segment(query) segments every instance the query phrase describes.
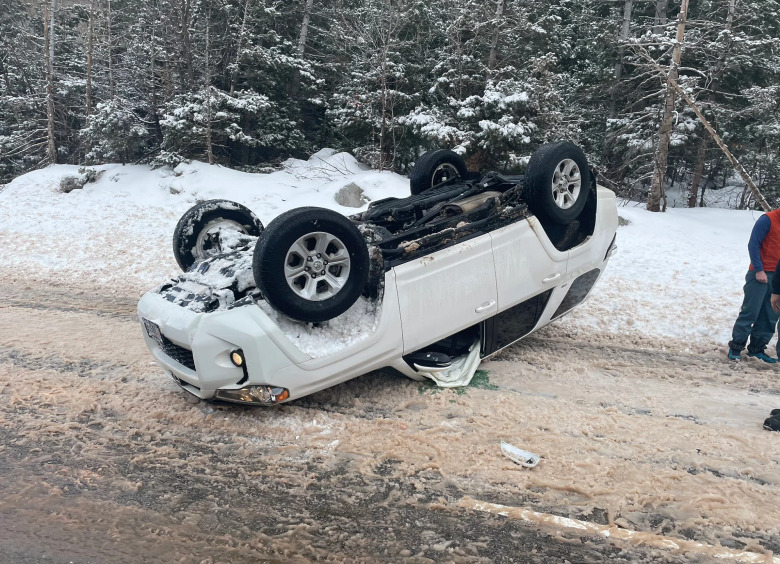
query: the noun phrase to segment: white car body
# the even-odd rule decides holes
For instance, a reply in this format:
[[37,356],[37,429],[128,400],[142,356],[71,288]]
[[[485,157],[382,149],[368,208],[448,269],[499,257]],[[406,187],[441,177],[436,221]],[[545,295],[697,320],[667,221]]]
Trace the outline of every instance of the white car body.
[[[474,328],[480,342],[456,363],[459,372],[474,371],[478,362],[570,311],[584,299],[602,273],[613,251],[618,220],[615,195],[606,188],[597,187],[595,229],[582,243],[562,252],[553,245],[539,220],[534,215],[388,268],[384,275],[384,289],[376,326],[370,335],[334,353],[317,356],[304,352],[253,299],[237,306],[204,313],[167,300],[158,290],[146,293],[139,302],[138,315],[144,322],[144,337],[157,362],[183,389],[204,400],[219,399],[243,403],[272,404],[296,399],[376,370],[390,367],[417,381],[427,376],[447,386],[446,379],[437,380],[435,371],[427,372],[404,357],[467,328]],[[231,361],[231,352],[242,350],[245,362],[241,368]]]

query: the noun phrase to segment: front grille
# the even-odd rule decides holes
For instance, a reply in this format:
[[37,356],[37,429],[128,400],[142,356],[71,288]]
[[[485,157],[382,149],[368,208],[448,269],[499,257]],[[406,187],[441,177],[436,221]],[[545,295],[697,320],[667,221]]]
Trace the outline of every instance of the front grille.
[[148,336],[152,338],[166,355],[191,370],[195,371],[195,366],[193,356],[191,350],[185,348],[177,345],[171,341],[162,334],[158,325],[142,317],[142,321]]
[[193,355],[191,351],[183,347],[177,345],[172,342],[163,335],[161,335],[161,342],[159,342],[161,348],[164,353],[171,358],[189,369],[194,371],[195,367]]

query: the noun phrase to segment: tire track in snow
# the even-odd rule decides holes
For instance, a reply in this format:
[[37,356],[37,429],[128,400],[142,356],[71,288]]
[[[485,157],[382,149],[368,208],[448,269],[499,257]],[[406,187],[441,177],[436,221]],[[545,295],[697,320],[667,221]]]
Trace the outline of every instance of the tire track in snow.
[[6,363],[32,370],[50,370],[62,375],[74,375],[80,377],[89,377],[102,380],[119,371],[127,372],[130,367],[126,365],[83,358],[76,360],[66,359],[56,355],[39,356],[14,349],[0,348],[0,364]]
[[597,332],[586,334],[582,331],[572,334],[557,326],[550,326],[507,348],[493,359],[501,361],[526,363],[534,368],[547,369],[560,368],[574,362],[595,366],[613,375],[628,372],[638,367],[651,376],[663,380],[677,378],[688,381],[721,382],[739,385],[757,392],[780,395],[780,364],[772,365],[746,357],[741,362],[727,361],[725,345],[702,345],[688,350],[670,349],[668,340],[645,338],[637,340],[616,335]]
[[0,309],[12,307],[39,310],[51,310],[69,313],[73,312],[90,313],[103,316],[137,320],[136,309],[138,298],[104,295],[98,295],[86,292],[73,292],[53,285],[48,291],[34,286],[29,286],[22,290],[6,285],[0,285]]
[[[631,549],[626,550],[597,543],[573,548],[542,530],[504,522],[503,518],[465,512],[453,504],[463,493],[437,472],[423,469],[409,476],[390,471],[388,476],[353,471],[351,457],[294,442],[289,419],[308,420],[310,409],[257,410],[242,408],[217,408],[201,402],[171,402],[181,395],[175,391],[142,403],[127,400],[86,380],[52,389],[49,383],[59,376],[53,371],[11,369],[5,378],[0,367],[0,422],[0,496],[3,500],[3,514],[13,521],[13,534],[0,541],[0,547],[10,544],[8,553],[47,562],[36,549],[78,561],[138,562],[137,556],[182,558],[185,554],[210,555],[217,561],[248,562],[257,557],[294,561],[293,555],[307,560],[330,557],[340,561],[374,562],[448,560],[454,562],[515,562],[515,554],[538,552],[528,562],[567,558],[582,562],[599,562],[606,552],[619,561],[668,561]],[[269,426],[252,429],[251,421],[268,422]],[[23,539],[36,537],[36,548],[24,544]],[[19,383],[20,390],[9,389],[8,382]]]

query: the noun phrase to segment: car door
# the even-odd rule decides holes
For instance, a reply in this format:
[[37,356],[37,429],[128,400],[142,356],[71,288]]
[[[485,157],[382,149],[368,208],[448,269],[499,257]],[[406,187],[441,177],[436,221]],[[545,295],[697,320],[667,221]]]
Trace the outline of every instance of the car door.
[[567,267],[568,251],[558,251],[550,241],[536,217],[530,217],[491,232],[495,264],[498,304],[499,310],[504,311],[534,296],[556,287],[565,278]]
[[482,355],[490,355],[530,333],[544,315],[553,295],[565,278],[568,253],[556,250],[536,218],[532,217],[491,232],[497,281],[498,313],[486,322],[483,329]]
[[403,334],[404,352],[411,352],[475,324],[494,315],[497,310],[497,290],[491,236],[484,234],[394,267]]

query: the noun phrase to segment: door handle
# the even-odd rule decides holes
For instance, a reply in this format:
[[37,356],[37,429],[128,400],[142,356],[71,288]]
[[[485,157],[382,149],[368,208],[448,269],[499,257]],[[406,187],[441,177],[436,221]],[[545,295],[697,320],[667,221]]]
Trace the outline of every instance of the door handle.
[[496,305],[496,301],[495,300],[491,300],[476,308],[475,311],[477,313],[481,313],[488,310],[492,308]]
[[547,277],[543,279],[543,283],[546,283],[554,281],[560,278],[561,277],[561,273],[557,273],[555,274]]

